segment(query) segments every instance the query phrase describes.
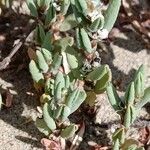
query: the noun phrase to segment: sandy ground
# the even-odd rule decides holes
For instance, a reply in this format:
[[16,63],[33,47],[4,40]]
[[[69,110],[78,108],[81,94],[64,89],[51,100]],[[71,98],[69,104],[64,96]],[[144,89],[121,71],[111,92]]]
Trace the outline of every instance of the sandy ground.
[[6,85],[10,86],[10,82],[13,86],[11,89],[13,90],[11,91],[17,94],[13,96],[15,97],[13,99],[13,104],[11,108],[3,109],[0,112],[0,150],[12,150],[10,149],[17,150],[29,150],[33,149],[35,150],[39,150],[41,146],[39,143],[39,141],[42,136],[34,125],[34,122],[32,122],[26,123],[31,116],[34,120],[36,118],[35,109],[37,105],[36,101],[37,99],[36,97],[32,96],[28,96],[26,92],[34,92],[31,86],[32,86],[32,82],[29,75],[27,71],[26,70],[24,71],[18,72],[17,74],[12,71],[8,71],[1,73],[1,79],[5,80],[5,85]]

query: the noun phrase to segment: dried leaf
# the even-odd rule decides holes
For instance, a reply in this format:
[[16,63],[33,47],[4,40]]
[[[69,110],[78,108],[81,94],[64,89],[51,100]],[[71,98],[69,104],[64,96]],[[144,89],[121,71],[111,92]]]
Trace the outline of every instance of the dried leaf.
[[144,143],[144,145],[149,143],[150,145],[149,141],[150,143],[150,127],[143,127],[145,128],[141,128],[139,132],[140,135],[139,140],[143,145]]
[[62,150],[61,145],[60,143],[55,141],[44,138],[41,140],[42,145],[43,144],[45,148],[45,150]]
[[35,61],[37,56],[36,57],[36,52],[31,48],[29,48],[27,52],[30,59]]
[[13,96],[10,92],[10,90],[7,90],[6,97],[6,101],[5,106],[8,107],[8,108],[12,106]]

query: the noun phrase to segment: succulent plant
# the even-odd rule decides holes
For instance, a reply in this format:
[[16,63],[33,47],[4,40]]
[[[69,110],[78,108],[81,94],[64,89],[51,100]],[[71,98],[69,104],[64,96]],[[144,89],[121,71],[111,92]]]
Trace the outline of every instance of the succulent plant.
[[108,86],[107,87],[107,93],[110,103],[114,109],[120,116],[122,121],[123,126],[124,127],[120,129],[116,131],[116,132],[114,135],[114,149],[120,149],[120,147],[128,145],[129,146],[125,148],[128,149],[133,149],[137,150],[138,149],[138,145],[136,144],[135,146],[135,141],[131,142],[130,146],[127,142],[125,144],[125,134],[130,127],[133,123],[138,115],[141,109],[146,103],[150,102],[150,87],[146,88],[145,87],[145,68],[142,64],[134,76],[134,79],[129,85],[127,89],[123,98],[120,98],[116,91],[116,90],[110,82]]
[[[54,132],[58,124],[62,123],[65,121],[67,121],[70,114],[77,110],[82,103],[85,99],[86,97],[86,93],[85,91],[78,88],[78,87],[72,90],[70,88],[70,84],[69,77],[65,75],[65,77],[60,70],[57,74],[55,79],[54,82],[48,82],[46,85],[46,89],[47,87],[51,87],[53,88],[54,92],[51,92],[51,90],[45,90],[48,91],[50,96],[46,95],[47,94],[42,95],[42,101],[44,101],[45,102],[43,108],[43,119],[38,118],[36,124],[40,131],[47,135],[48,131],[50,133]],[[63,137],[67,136],[66,138],[70,135],[71,135],[76,131],[74,127],[75,126],[69,126],[64,129],[63,129],[62,133]],[[49,83],[54,85],[52,86],[51,85],[49,86],[47,84]],[[47,129],[42,129],[42,125],[43,127],[43,128],[47,127],[45,128]],[[68,133],[69,131],[72,133]],[[67,133],[65,133],[66,130]],[[43,126],[42,124],[43,122]]]
[[[107,11],[101,6],[102,2],[95,0],[64,0],[60,1],[54,0],[27,0],[27,4],[33,17],[38,22],[35,31],[35,36],[36,46],[34,56],[29,65],[29,70],[36,85],[42,88],[44,92],[41,97],[40,100],[42,104],[42,117],[37,119],[36,124],[40,131],[47,135],[54,134],[59,130],[59,135],[66,139],[73,137],[78,128],[76,124],[69,122],[69,116],[77,110],[84,101],[94,95],[94,101],[97,94],[104,93],[111,79],[111,72],[108,65],[101,65],[100,61],[96,62],[97,58],[100,57],[96,47],[98,42],[107,37],[110,30],[111,30],[117,17],[120,6],[121,0],[112,0],[108,5]],[[96,40],[96,44],[94,47],[92,42]],[[107,35],[103,35],[106,30]],[[87,85],[90,81],[91,86]]]

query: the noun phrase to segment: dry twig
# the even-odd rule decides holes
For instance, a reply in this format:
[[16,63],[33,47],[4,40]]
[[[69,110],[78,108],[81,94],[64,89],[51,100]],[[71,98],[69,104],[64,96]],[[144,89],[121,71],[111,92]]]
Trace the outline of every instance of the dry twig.
[[11,51],[9,55],[5,58],[4,58],[2,62],[0,62],[0,71],[1,71],[7,68],[7,67],[11,61],[12,58],[21,47],[29,38],[30,35],[35,28],[36,23],[34,22],[31,26],[30,28],[26,34],[26,36],[24,38],[20,39],[17,40],[15,44],[13,49]]

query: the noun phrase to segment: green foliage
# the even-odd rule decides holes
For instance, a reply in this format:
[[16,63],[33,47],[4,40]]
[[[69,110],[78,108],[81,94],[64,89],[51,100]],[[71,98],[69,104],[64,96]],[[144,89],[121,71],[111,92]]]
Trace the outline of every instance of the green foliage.
[[94,86],[94,92],[97,94],[103,93],[106,89],[106,88],[108,84],[110,80],[111,82],[111,72],[108,65],[103,65],[101,66],[96,68],[87,75],[86,80],[92,81],[94,82],[95,80],[95,86],[94,84],[95,88]]
[[56,129],[56,125],[54,119],[52,117],[53,114],[51,113],[53,113],[49,105],[47,104],[49,103],[45,103],[43,107],[43,117],[45,122],[49,129],[53,131],[54,130]]
[[115,22],[118,15],[119,9],[121,4],[121,0],[110,0],[110,3],[107,10],[106,11],[104,16],[105,20],[104,27],[103,28],[110,32],[110,31],[114,25]]
[[126,136],[126,130],[123,126],[123,128],[117,129],[117,130],[113,135],[113,141],[114,145],[113,146],[113,150],[144,150],[144,149],[143,147],[139,147],[139,145],[138,141],[137,141],[133,139],[127,139]]
[[47,136],[51,133],[51,131],[47,125],[46,124],[44,120],[44,119],[37,118],[35,123],[40,132],[41,132]]
[[63,15],[67,15],[66,14],[70,5],[70,0],[63,0],[62,3],[61,8],[61,12]]
[[150,87],[149,87],[145,89],[144,85],[145,77],[145,71],[143,64],[138,70],[135,75],[134,79],[130,84],[127,89],[123,98],[124,99],[119,98],[119,97],[115,89],[111,83],[107,86],[107,93],[110,103],[115,110],[120,116],[121,117],[123,122],[122,123],[124,127],[118,130],[114,135],[114,147],[117,147],[118,145],[118,139],[120,142],[120,146],[127,147],[124,149],[130,150],[128,149],[133,149],[137,150],[138,149],[138,145],[135,145],[132,141],[129,145],[129,143],[127,143],[133,140],[130,140],[126,143],[124,131],[126,134],[126,132],[135,120],[141,109],[146,103],[150,102]]
[[113,135],[113,141],[117,141],[118,139],[119,145],[124,143],[125,141],[125,128],[121,128],[117,130],[116,131]]
[[62,63],[62,55],[61,55],[58,53],[57,52],[54,56],[51,66],[51,70],[53,73],[57,72],[60,67]]
[[136,108],[140,110],[144,105],[150,101],[150,87],[149,87],[144,90],[144,94],[141,101],[140,101],[136,104]]
[[[40,98],[42,106],[42,119],[37,118],[36,124],[39,130],[46,135],[58,133],[62,137],[66,139],[73,137],[78,128],[69,120],[69,116],[80,108],[81,104],[86,100],[87,104],[92,105],[95,103],[96,95],[105,92],[106,89],[111,79],[111,72],[108,65],[102,65],[98,62],[95,61],[99,54],[97,50],[97,43],[101,40],[98,34],[106,28],[109,32],[116,19],[120,5],[120,0],[117,2],[114,0],[109,3],[107,11],[100,8],[101,2],[99,1],[96,2],[84,0],[64,0],[60,1],[50,0],[28,0],[27,3],[31,13],[37,22],[35,33],[35,56],[29,65],[29,69],[36,86],[40,87],[44,92]],[[90,81],[91,85],[90,90],[86,89]],[[92,37],[97,31],[96,40]],[[118,105],[117,101],[114,105]],[[94,63],[98,65],[93,66]],[[114,4],[116,5],[114,9]],[[112,13],[111,17],[110,11]],[[95,42],[95,45],[92,43]]]
[[43,55],[40,51],[37,50],[36,52],[37,58],[37,62],[40,70],[44,73],[46,73],[47,72],[49,68],[47,63]]
[[101,14],[101,16],[92,22],[92,23],[88,28],[91,32],[95,32],[100,29],[103,29],[105,21],[104,22],[104,18]]
[[86,0],[81,0],[83,1],[77,0],[75,0],[75,5],[78,11],[86,16],[88,13],[88,6]]
[[113,150],[119,150],[120,148],[119,149],[120,144],[119,146],[119,140],[118,139],[116,140],[115,141],[114,145]]
[[42,71],[41,73],[39,69],[37,66],[37,65],[34,60],[31,60],[30,64],[29,65],[29,69],[33,79],[36,83],[40,83],[43,82],[44,78],[43,73],[42,75]]
[[[51,87],[55,88],[54,89],[54,93],[52,93],[51,90],[50,90],[46,90],[51,92],[49,93],[52,96],[49,96],[45,94],[41,97],[42,101],[45,101],[45,103],[43,107],[43,120],[44,118],[43,125],[41,122],[38,126],[39,130],[43,132],[45,134],[47,134],[47,126],[51,132],[54,132],[58,123],[61,123],[67,120],[69,115],[78,109],[79,107],[85,99],[86,98],[86,94],[84,90],[76,89],[72,91],[69,87],[71,86],[67,84],[71,81],[69,81],[69,77],[62,74],[63,73],[59,71],[56,76],[54,83],[50,82],[47,82],[47,84],[49,83],[55,85]],[[63,138],[66,134],[66,138],[71,137],[69,136],[76,132],[75,128],[76,129],[74,126],[68,126],[66,129],[62,130],[62,132]],[[46,129],[42,129],[42,126],[45,127],[46,124]],[[47,87],[48,89],[52,86],[47,85]]]
[[73,137],[78,128],[76,125],[72,124],[70,125],[63,130],[61,132],[61,137],[65,138],[69,138]]
[[56,18],[56,11],[53,5],[52,4],[49,6],[49,10],[48,8],[45,18],[45,25],[48,26],[51,22],[55,22]]
[[84,28],[79,28],[77,29],[76,30],[76,39],[78,48],[81,49],[85,50],[87,53],[92,53],[93,49],[92,50],[92,46],[88,35]]
[[38,14],[35,3],[34,4],[34,0],[27,0],[27,4],[29,9],[30,9],[31,15],[33,15],[35,17],[39,16],[38,15]]
[[110,82],[107,87],[107,95],[110,103],[116,112],[117,111],[118,111],[122,109],[121,107],[120,107],[122,102],[118,95],[116,90],[112,84]]
[[[43,54],[39,54],[42,56],[40,57],[44,57],[43,60],[45,64],[44,69],[45,67],[45,65],[47,68],[49,64],[51,64],[52,60],[52,55],[50,51],[44,48],[41,48],[41,53]],[[46,73],[48,70],[48,69],[46,68],[45,71]],[[38,62],[40,61],[39,59]],[[46,63],[47,63],[48,64],[46,64]],[[47,71],[46,71],[46,70],[47,70]]]

